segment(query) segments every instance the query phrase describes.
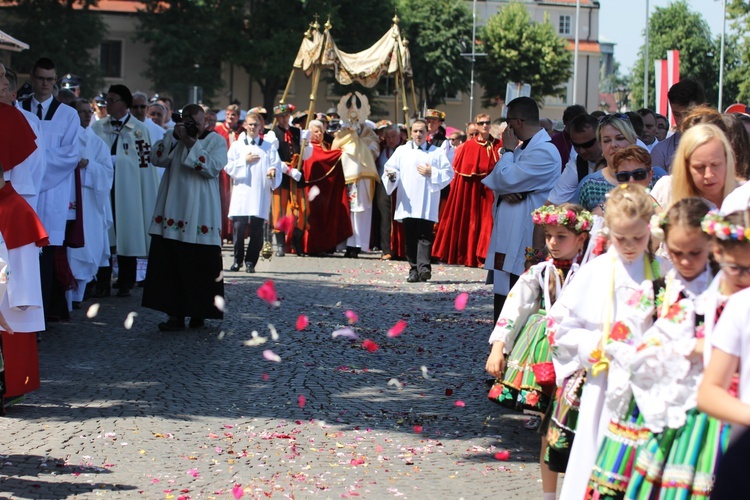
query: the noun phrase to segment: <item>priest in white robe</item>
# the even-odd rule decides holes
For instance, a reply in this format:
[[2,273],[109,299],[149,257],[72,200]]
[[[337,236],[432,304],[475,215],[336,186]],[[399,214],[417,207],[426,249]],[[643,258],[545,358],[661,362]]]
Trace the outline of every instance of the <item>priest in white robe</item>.
[[[223,169],[232,179],[231,196],[228,215],[232,221],[232,234],[234,250],[234,262],[229,271],[239,271],[244,264],[246,273],[254,273],[263,243],[263,226],[269,215],[271,206],[272,191],[280,186],[282,178],[282,164],[275,143],[266,141],[260,135],[264,121],[258,113],[248,113],[243,124],[245,130],[230,147],[227,157],[228,163]],[[244,240],[249,225],[250,239],[245,253]]]
[[434,225],[438,220],[440,190],[449,184],[453,177],[454,172],[443,149],[426,142],[427,132],[426,121],[416,119],[411,128],[412,140],[397,148],[385,165],[382,180],[389,197],[397,187],[398,189],[394,219],[403,223],[404,229],[406,258],[411,268],[407,282],[428,281],[431,277],[431,257],[434,238]]
[[96,277],[99,267],[108,266],[110,256],[109,229],[113,224],[111,208],[111,193],[114,177],[114,170],[109,149],[102,139],[95,134],[89,127],[93,114],[90,104],[84,99],[76,99],[73,104],[79,115],[82,129],[80,136],[82,157],[79,163],[80,167],[84,233],[85,243],[84,247],[67,249],[71,271],[77,282],[76,288],[67,291],[68,305],[72,309],[72,302],[82,302],[87,284]]
[[152,164],[166,168],[159,190],[150,229],[151,243],[142,306],[167,313],[168,321],[158,324],[161,331],[179,331],[185,329],[185,317],[190,316],[190,328],[202,328],[205,319],[223,319],[223,310],[215,305],[224,294],[221,247],[221,210],[218,177],[227,163],[227,149],[225,140],[218,134],[205,131],[205,113],[200,105],[190,104],[182,109],[182,122],[167,132],[163,140],[156,143],[151,154]]

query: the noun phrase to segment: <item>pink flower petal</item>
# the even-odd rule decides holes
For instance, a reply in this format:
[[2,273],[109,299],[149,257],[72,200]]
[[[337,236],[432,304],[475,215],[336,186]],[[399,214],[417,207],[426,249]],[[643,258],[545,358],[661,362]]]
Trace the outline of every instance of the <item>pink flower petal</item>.
[[367,339],[362,342],[362,347],[366,349],[370,352],[374,352],[378,350],[379,348],[378,344],[371,340]]
[[388,330],[387,335],[389,337],[396,337],[400,335],[404,330],[406,328],[407,324],[405,320],[401,319]]
[[280,362],[281,358],[271,350],[264,350],[263,353],[263,357],[267,360],[275,362]]
[[244,495],[244,491],[241,485],[235,485],[232,490],[232,493],[235,499],[239,499],[243,497]]
[[303,409],[306,403],[306,399],[304,395],[299,395],[298,398],[298,406]]
[[268,305],[277,306],[278,304],[278,298],[275,289],[273,280],[267,280],[257,291],[258,297],[270,304]]
[[298,316],[296,324],[296,329],[298,330],[302,330],[306,328],[309,324],[309,318],[305,315],[302,314]]
[[285,233],[288,235],[293,231],[294,227],[294,216],[288,215],[283,217],[279,220],[275,226],[275,230],[276,229]]
[[358,320],[358,316],[354,311],[348,310],[344,313],[347,318],[349,323],[352,324],[356,323]]
[[414,432],[420,434],[418,433],[422,433],[423,429],[424,428],[420,425],[415,425],[413,428]]
[[455,309],[459,311],[460,311],[464,310],[466,306],[468,301],[469,295],[467,292],[462,292],[456,297],[455,302]]
[[463,401],[459,400],[458,400],[454,402],[454,406],[459,407],[465,407],[465,403]]
[[510,456],[510,452],[508,450],[504,450],[494,454],[494,458],[497,460],[502,461],[506,461],[508,460]]
[[266,381],[269,380],[269,375],[265,373],[264,372],[261,376],[262,380]]

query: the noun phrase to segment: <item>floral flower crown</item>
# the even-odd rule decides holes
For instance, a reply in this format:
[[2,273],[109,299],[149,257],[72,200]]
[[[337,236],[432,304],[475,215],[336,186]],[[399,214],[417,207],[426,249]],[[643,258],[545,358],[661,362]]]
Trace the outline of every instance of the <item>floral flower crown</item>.
[[721,240],[750,241],[750,227],[732,224],[727,221],[722,213],[716,210],[711,210],[703,219],[701,225],[704,232]]
[[664,228],[666,224],[667,218],[667,212],[666,210],[661,213],[652,215],[649,222],[649,227],[651,235],[660,240],[663,241],[665,238]]
[[533,223],[537,225],[553,225],[564,226],[573,231],[580,234],[582,232],[590,231],[593,225],[593,218],[590,212],[585,210],[578,214],[572,210],[553,206],[554,205],[547,205],[534,210],[531,215]]

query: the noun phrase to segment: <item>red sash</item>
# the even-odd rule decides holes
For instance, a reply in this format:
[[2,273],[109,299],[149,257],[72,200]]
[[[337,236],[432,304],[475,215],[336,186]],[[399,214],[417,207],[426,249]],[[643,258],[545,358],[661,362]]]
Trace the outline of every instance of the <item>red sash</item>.
[[48,235],[37,215],[27,201],[14,190],[10,183],[6,182],[5,186],[0,189],[0,232],[5,240],[7,248],[11,250],[33,243],[40,247],[49,245]]

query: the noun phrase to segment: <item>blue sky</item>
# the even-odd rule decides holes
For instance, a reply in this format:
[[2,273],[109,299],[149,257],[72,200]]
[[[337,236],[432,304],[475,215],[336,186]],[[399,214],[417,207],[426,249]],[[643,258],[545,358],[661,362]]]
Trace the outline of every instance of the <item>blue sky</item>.
[[[615,42],[615,58],[620,64],[621,72],[626,75],[636,61],[638,52],[644,41],[642,33],[645,26],[646,0],[600,0],[599,22],[599,38],[606,41]],[[687,0],[691,10],[700,12],[708,23],[714,35],[720,35],[722,26],[722,0]],[[650,12],[654,13],[655,7],[664,7],[670,4],[670,0],[650,0]]]

